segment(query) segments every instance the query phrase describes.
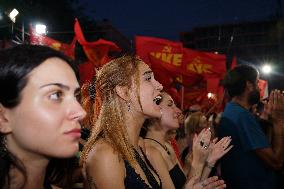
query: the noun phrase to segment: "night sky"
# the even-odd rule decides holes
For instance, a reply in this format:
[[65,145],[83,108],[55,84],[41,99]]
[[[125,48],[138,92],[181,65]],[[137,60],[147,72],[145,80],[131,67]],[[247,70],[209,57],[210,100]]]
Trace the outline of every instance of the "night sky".
[[82,0],[80,1],[86,3],[87,7],[91,7],[95,10],[94,19],[97,20],[108,19],[118,30],[129,38],[131,38],[135,35],[155,36],[172,40],[178,40],[180,31],[190,31],[193,27],[230,23],[238,23],[244,21],[264,20],[276,15],[277,5],[277,0],[193,0],[139,0],[125,0],[121,1],[109,0]]

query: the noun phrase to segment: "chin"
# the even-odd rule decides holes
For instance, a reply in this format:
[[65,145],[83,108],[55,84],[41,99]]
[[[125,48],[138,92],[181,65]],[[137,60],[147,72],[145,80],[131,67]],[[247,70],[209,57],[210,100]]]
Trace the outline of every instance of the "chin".
[[58,153],[57,158],[67,158],[74,157],[77,153],[79,151],[79,147],[77,147],[75,148],[74,146],[70,147],[72,146],[68,147],[67,147],[63,149]]

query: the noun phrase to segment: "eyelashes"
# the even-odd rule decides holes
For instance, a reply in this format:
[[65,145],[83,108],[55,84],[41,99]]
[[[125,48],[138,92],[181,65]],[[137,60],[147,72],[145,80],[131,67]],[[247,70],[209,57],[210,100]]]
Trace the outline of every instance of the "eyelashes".
[[53,92],[53,93],[49,95],[49,99],[53,101],[61,101],[63,97],[63,92],[61,91],[55,91],[57,92]]
[[[61,102],[64,98],[64,92],[62,91],[57,91],[55,92],[54,92],[48,96],[49,99],[56,102]],[[74,95],[74,96],[77,102],[81,102],[81,97],[82,97],[80,92],[75,94]]]

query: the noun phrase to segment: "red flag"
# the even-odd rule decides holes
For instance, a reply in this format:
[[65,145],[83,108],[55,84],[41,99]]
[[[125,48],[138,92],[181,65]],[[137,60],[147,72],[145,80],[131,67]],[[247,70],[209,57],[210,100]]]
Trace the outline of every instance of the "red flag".
[[76,39],[74,38],[71,44],[66,44],[51,38],[44,35],[37,34],[32,26],[30,26],[30,42],[31,44],[42,45],[48,46],[56,50],[58,50],[62,52],[68,56],[72,58],[74,58],[74,51]]
[[263,80],[259,79],[258,84],[258,85],[260,92],[260,96],[263,100],[264,99],[268,97],[268,84],[266,80]]
[[109,52],[112,51],[119,51],[121,50],[115,43],[102,39],[97,40],[99,41],[92,42],[88,42],[85,38],[78,20],[76,18],[74,28],[75,34],[78,41],[83,48],[85,53],[89,60],[94,66],[95,67],[100,67],[104,64],[108,62],[110,59],[108,55]]
[[81,84],[85,83],[87,81],[91,81],[94,75],[95,75],[95,71],[92,63],[90,62],[85,62],[87,63],[79,64],[80,81]]

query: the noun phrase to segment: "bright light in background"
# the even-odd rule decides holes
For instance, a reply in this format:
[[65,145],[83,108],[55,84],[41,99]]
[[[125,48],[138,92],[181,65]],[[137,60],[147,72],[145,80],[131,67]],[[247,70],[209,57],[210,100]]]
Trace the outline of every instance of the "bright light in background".
[[9,14],[10,15],[8,15],[11,20],[11,21],[15,23],[16,19],[16,17],[19,13],[17,9],[14,8]]
[[270,65],[266,64],[267,65],[263,65],[262,70],[262,71],[264,74],[268,74],[272,72],[271,71],[272,69]]
[[207,94],[207,97],[210,98],[208,99],[213,98],[214,94],[210,92]]
[[219,52],[217,51],[215,51],[214,54],[219,54]]
[[46,25],[42,24],[37,24],[35,27],[35,29],[36,33],[41,34],[46,34]]

